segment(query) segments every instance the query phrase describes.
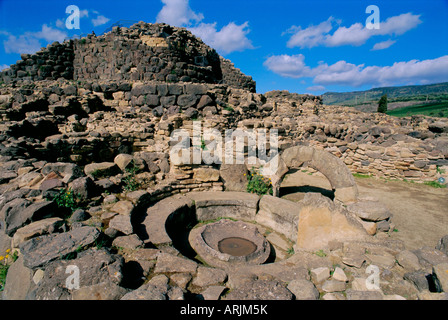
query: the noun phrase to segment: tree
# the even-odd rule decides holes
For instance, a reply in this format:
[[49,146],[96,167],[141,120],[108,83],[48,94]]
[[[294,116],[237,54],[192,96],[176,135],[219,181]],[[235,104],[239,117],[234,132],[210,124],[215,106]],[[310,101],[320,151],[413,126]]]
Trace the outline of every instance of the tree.
[[377,112],[382,113],[386,113],[387,111],[387,94],[384,94],[380,99],[378,105],[378,107]]

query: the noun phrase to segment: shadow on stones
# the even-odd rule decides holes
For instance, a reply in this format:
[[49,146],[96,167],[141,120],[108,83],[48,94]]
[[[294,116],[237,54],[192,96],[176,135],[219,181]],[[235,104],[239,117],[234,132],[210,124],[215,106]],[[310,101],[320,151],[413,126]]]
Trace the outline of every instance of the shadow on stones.
[[129,261],[123,265],[122,271],[123,277],[121,284],[122,287],[130,289],[136,289],[138,288],[144,283],[145,279],[144,275],[144,271],[139,263],[135,261]]
[[[326,197],[331,198],[329,199],[334,200],[335,195],[333,190],[330,190],[323,188],[312,186],[294,186],[290,187],[284,187],[280,188],[280,192],[279,193],[280,197],[283,197],[287,195],[294,194],[303,194],[303,196],[297,200],[302,200],[306,193],[320,193]],[[301,196],[297,195],[297,199]]]
[[268,242],[270,246],[270,254],[268,258],[264,263],[265,264],[274,263],[276,258],[276,254],[274,246],[268,241]]

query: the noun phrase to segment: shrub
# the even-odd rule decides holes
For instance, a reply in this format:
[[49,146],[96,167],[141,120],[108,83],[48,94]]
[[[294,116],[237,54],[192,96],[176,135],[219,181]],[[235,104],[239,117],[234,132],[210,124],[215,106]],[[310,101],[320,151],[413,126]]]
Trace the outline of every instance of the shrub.
[[386,113],[387,111],[387,94],[386,94],[382,96],[379,101],[378,106],[377,112],[382,113]]
[[131,167],[126,168],[126,172],[122,181],[123,181],[123,189],[126,191],[136,191],[140,186],[140,185],[136,178],[136,174],[138,173],[139,169],[139,167],[134,163],[133,162]]
[[78,210],[78,203],[77,196],[73,191],[71,188],[65,189],[66,188],[59,190],[59,192],[53,199],[59,208],[63,208],[68,209],[72,212],[74,212],[77,208]]
[[270,179],[265,177],[259,173],[256,169],[252,168],[248,177],[248,181],[246,190],[248,191],[246,192],[254,193],[260,195],[270,194],[271,195],[273,194],[273,190],[272,185]]
[[18,252],[14,251],[11,255],[10,253],[11,249],[7,249],[5,255],[1,255],[0,258],[0,292],[3,291],[6,279],[6,276],[9,268],[11,264],[17,260],[18,256]]

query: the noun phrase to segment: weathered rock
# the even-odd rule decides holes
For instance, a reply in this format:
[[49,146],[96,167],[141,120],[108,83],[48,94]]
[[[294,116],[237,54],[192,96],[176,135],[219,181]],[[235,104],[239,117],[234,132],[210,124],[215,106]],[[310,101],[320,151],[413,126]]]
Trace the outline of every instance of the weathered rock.
[[119,248],[129,249],[134,250],[143,247],[144,243],[139,238],[136,234],[132,234],[127,236],[122,236],[115,238],[113,242],[112,241],[112,246]]
[[109,227],[117,230],[125,234],[125,235],[129,235],[133,233],[133,228],[130,215],[124,215],[118,214],[111,219],[109,223]]
[[81,177],[72,181],[69,186],[73,189],[72,190],[76,196],[80,201],[86,201],[93,197],[95,193],[96,190],[95,185],[93,181],[90,177]]
[[225,286],[210,286],[203,290],[200,294],[204,300],[219,300],[220,297],[226,288]]
[[197,274],[192,283],[192,284],[200,287],[204,287],[212,285],[216,285],[225,282],[227,275],[225,271],[219,269],[204,267],[199,266],[197,270]]
[[85,166],[84,171],[86,175],[90,175],[95,178],[112,176],[118,173],[119,172],[119,168],[118,167],[115,163],[111,162],[104,162],[100,163],[92,163]]
[[211,182],[218,181],[220,176],[219,170],[210,168],[198,168],[193,170],[193,178],[198,181],[203,182]]
[[439,286],[440,284],[440,289],[445,292],[448,292],[448,263],[443,263],[433,266],[433,273],[437,279]]
[[377,201],[359,201],[352,204],[347,205],[347,210],[355,214],[362,219],[368,221],[372,221],[374,222],[384,220],[390,218],[391,214],[388,208],[383,204]]
[[412,252],[409,250],[406,250],[402,251],[396,256],[398,264],[400,265],[407,270],[411,271],[418,270],[421,268],[418,257]]
[[367,234],[362,226],[343,211],[338,211],[332,202],[327,198],[320,194],[307,193],[302,203],[302,209],[299,214],[298,229],[296,246],[308,250],[318,250],[327,247],[331,241],[350,240],[361,240],[366,238]]
[[152,285],[145,285],[135,290],[130,292],[124,295],[121,299],[122,300],[166,300],[166,296],[163,291]]
[[254,281],[250,281],[243,284],[237,288],[232,290],[226,295],[224,300],[291,300],[293,297],[293,295],[284,285],[277,281],[273,280],[256,280]]
[[84,286],[72,292],[72,299],[75,300],[118,300],[126,294],[128,290],[110,281],[106,281],[88,286]]
[[114,158],[114,162],[120,169],[120,170],[124,172],[132,163],[133,159],[133,156],[128,154],[119,154]]
[[443,237],[442,237],[439,241],[436,247],[436,249],[441,251],[447,255],[448,257],[448,235],[447,235]]
[[[123,278],[122,270],[124,262],[120,256],[112,254],[105,249],[95,249],[93,248],[80,253],[76,259],[68,260],[59,260],[51,262],[46,266],[43,279],[39,283],[35,293],[36,300],[63,300],[72,298],[73,290],[68,290],[67,283],[74,284],[66,279],[71,275],[74,275],[73,270],[76,267],[79,271],[79,289],[82,289],[81,293],[75,297],[88,299],[96,299],[120,295],[124,292],[111,284],[120,285]],[[104,288],[105,292],[99,292],[100,288]]]
[[330,269],[327,267],[318,267],[320,268],[315,268],[310,271],[311,278],[314,284],[315,283],[316,284],[321,283],[326,280],[330,277]]
[[322,290],[325,292],[329,293],[330,292],[340,292],[345,291],[346,287],[346,283],[341,281],[333,280],[326,280],[323,284],[322,286]]
[[376,291],[357,291],[349,289],[346,292],[347,296],[347,300],[383,300],[383,296],[380,292]]
[[431,279],[431,274],[423,270],[418,270],[420,271],[414,271],[405,273],[403,277],[404,279],[409,281],[410,282],[420,291],[429,290],[429,284],[428,279]]
[[115,203],[110,210],[113,212],[115,212],[121,215],[127,216],[131,216],[132,212],[133,212],[134,206],[132,202],[127,200],[123,200]]
[[11,236],[20,228],[31,222],[56,215],[57,211],[57,208],[54,202],[50,201],[45,201],[33,203],[27,206],[23,209],[17,209],[22,207],[22,205],[26,203],[26,199],[25,202],[21,202],[18,207],[14,210],[10,211],[7,215],[5,219],[6,229],[6,233]]
[[42,266],[52,261],[74,252],[81,247],[91,244],[97,239],[100,233],[96,228],[84,226],[64,233],[58,234],[45,235],[40,237],[34,238],[25,242],[19,246],[24,258],[24,265],[32,269]]
[[295,279],[288,284],[287,289],[293,293],[296,300],[318,300],[319,296],[319,292],[313,284],[313,283],[308,280],[302,279]]
[[153,273],[177,272],[185,272],[195,274],[198,266],[196,262],[179,257],[166,253],[162,253],[158,256],[156,265]]
[[291,201],[267,195],[263,195],[259,203],[259,210],[255,218],[258,223],[271,228],[276,231],[284,235],[288,238],[292,240],[297,238],[298,223],[302,206],[300,203],[295,203]]
[[339,267],[336,267],[332,275],[332,279],[335,280],[342,282],[344,282],[348,281],[348,278],[344,271]]
[[46,234],[50,234],[58,230],[62,225],[64,221],[60,218],[56,217],[54,218],[49,218],[34,222],[23,227],[17,230],[14,235],[12,243],[13,247],[18,247],[22,243],[34,237]]
[[3,300],[25,300],[30,292],[34,286],[32,279],[33,274],[31,269],[27,268],[23,263],[23,258],[19,257],[9,268],[6,278],[5,285],[3,293]]
[[247,179],[248,170],[245,164],[222,164],[220,168],[220,174],[221,178],[224,182],[224,187],[226,191],[232,191],[245,192],[246,190],[248,180]]
[[55,163],[49,163],[45,164],[41,171],[43,175],[47,175],[53,172],[60,174],[63,178],[62,180],[64,183],[68,183],[75,179],[80,177],[84,175],[84,174],[81,168],[75,164],[71,163],[57,162]]

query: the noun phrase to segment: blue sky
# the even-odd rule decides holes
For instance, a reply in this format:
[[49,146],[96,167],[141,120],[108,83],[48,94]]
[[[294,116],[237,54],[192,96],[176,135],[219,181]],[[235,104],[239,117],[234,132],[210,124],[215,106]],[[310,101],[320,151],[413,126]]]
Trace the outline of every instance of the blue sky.
[[[89,1],[79,0],[20,0],[0,0],[0,70],[20,60],[20,53],[32,53],[56,40],[61,41],[76,34],[101,33],[117,20],[130,20],[150,22],[163,22],[187,28],[225,57],[233,61],[236,66],[256,80],[258,93],[280,89],[293,92],[319,94],[329,91],[344,91],[363,90],[381,86],[436,83],[448,81],[448,0],[350,0],[278,1],[256,0],[207,1],[201,0],[130,0],[126,1],[106,0]],[[75,4],[80,10],[80,30],[70,30],[66,28],[66,7]],[[379,10],[379,20],[368,20],[372,22],[379,22],[379,29],[366,28],[366,21],[373,11],[365,12],[368,5],[376,5]]]

